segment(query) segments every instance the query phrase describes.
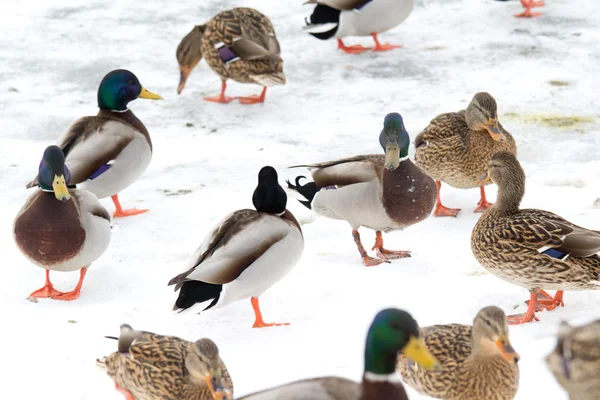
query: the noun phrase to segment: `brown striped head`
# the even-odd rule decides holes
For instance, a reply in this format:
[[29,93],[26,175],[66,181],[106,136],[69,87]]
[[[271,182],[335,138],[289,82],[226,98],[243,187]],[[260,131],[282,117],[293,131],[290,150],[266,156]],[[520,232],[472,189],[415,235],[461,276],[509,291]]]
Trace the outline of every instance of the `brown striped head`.
[[495,306],[489,306],[480,310],[476,316],[473,323],[473,352],[485,355],[495,355],[499,354],[510,363],[516,364],[519,361],[520,357],[511,344],[509,340],[508,325],[505,313],[499,308]]
[[487,92],[478,92],[473,98],[471,102],[467,107],[465,116],[467,125],[471,130],[480,131],[486,130],[493,140],[501,142],[506,139],[499,126],[497,111],[497,104],[494,98]]
[[190,74],[194,67],[199,63],[202,58],[201,40],[206,28],[206,25],[197,25],[184,37],[177,48],[176,55],[180,70],[180,79],[177,92],[181,93]]
[[217,346],[212,340],[204,338],[192,343],[186,357],[185,364],[190,376],[200,385],[206,385],[210,391],[215,400],[231,400],[231,392],[226,388],[224,378],[222,374],[222,367]]

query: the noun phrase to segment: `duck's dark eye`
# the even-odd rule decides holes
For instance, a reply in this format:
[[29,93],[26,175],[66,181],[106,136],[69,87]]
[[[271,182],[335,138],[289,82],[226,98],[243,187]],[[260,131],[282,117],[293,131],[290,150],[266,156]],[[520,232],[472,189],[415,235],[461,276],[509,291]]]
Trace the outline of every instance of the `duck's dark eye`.
[[134,84],[133,80],[129,80],[127,83],[130,85],[134,85]]

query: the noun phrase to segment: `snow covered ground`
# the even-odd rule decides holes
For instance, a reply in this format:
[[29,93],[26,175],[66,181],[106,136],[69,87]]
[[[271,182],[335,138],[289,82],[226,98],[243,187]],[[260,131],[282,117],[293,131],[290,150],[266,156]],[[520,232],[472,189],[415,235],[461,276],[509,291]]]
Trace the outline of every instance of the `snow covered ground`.
[[[115,343],[102,337],[118,333],[119,324],[126,322],[141,329],[193,339],[206,336],[216,341],[233,378],[237,395],[311,376],[334,375],[360,380],[365,332],[377,310],[391,306],[409,310],[422,326],[437,323],[469,323],[480,308],[494,303],[510,313],[523,311],[528,293],[485,272],[470,253],[470,233],[479,215],[472,213],[480,193],[443,187],[444,204],[464,209],[457,219],[430,219],[403,232],[385,235],[387,248],[413,250],[413,257],[373,268],[362,267],[348,224],[314,217],[293,199],[288,206],[304,224],[306,244],[303,258],[292,273],[260,298],[266,321],[292,322],[288,327],[252,330],[253,315],[249,300],[202,315],[173,315],[171,309],[175,296],[166,282],[180,271],[212,225],[233,209],[250,207],[258,169],[267,164],[279,169],[281,181],[301,171],[285,170],[285,166],[381,151],[377,138],[385,113],[400,111],[412,138],[438,113],[463,109],[476,91],[489,91],[498,100],[501,123],[517,138],[519,157],[527,173],[527,192],[522,206],[548,209],[586,227],[600,229],[600,162],[597,154],[600,143],[600,79],[596,78],[600,57],[600,16],[593,1],[548,0],[541,18],[527,20],[512,18],[521,8],[519,1],[463,0],[420,0],[406,22],[380,38],[405,47],[393,52],[352,56],[336,51],[334,42],[320,42],[299,30],[312,9],[299,0],[113,1],[31,1],[2,3],[0,9],[0,175],[5,190],[0,203],[0,240],[4,262],[0,290],[4,375],[0,398],[45,399],[121,399],[107,376],[95,367],[95,359],[116,349]],[[31,192],[23,187],[35,174],[42,152],[77,117],[96,114],[96,88],[104,74],[115,68],[130,68],[148,90],[162,94],[164,102],[137,100],[129,105],[149,129],[155,147],[152,163],[140,180],[120,195],[125,206],[151,209],[147,214],[115,221],[110,249],[90,269],[80,298],[74,302],[26,301],[27,294],[43,285],[43,271],[27,262],[14,245],[11,234],[13,218]],[[179,76],[175,55],[176,46],[193,25],[204,22],[220,10],[235,6],[255,6],[273,20],[281,45],[289,84],[268,91],[265,105],[215,104],[202,101],[202,97],[219,93],[219,79],[203,62],[192,74],[182,95],[175,94]],[[600,292],[567,292],[565,307],[539,315],[541,322],[511,328],[512,343],[521,356],[521,383],[517,399],[567,399],[541,361],[555,344],[553,336],[561,319],[577,324],[600,318]],[[80,274],[52,273],[56,288],[70,291]],[[230,83],[228,95],[258,94],[259,86]],[[362,230],[366,248],[374,239],[374,232]],[[347,43],[371,44],[370,38],[350,38]],[[111,200],[102,201],[113,212]],[[423,398],[410,390],[411,399]],[[494,200],[495,186],[487,191]]]

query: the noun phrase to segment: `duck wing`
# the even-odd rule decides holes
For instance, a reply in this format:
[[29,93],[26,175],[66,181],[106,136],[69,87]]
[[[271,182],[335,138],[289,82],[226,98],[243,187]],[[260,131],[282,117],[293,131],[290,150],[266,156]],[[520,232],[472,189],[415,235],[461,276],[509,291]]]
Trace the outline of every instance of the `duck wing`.
[[326,162],[313,164],[296,165],[288,168],[304,167],[309,169],[316,185],[323,187],[334,185],[338,187],[359,183],[369,182],[374,179],[381,179],[385,159],[384,155],[374,154],[369,155],[363,155]]

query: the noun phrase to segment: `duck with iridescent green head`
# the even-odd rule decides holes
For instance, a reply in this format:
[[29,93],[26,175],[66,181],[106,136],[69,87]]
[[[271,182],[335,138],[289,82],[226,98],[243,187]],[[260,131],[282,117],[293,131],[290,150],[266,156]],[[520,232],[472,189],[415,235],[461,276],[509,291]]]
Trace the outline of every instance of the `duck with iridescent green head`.
[[[373,266],[394,259],[410,257],[410,251],[392,251],[384,248],[382,233],[401,230],[424,220],[430,215],[435,203],[437,191],[434,180],[411,161],[408,155],[410,140],[401,115],[397,113],[390,113],[384,118],[383,129],[379,135],[379,142],[385,154],[362,155],[328,162],[294,166],[289,168],[306,167],[311,173],[314,181],[300,186],[299,181],[303,176],[296,177],[295,186],[288,182],[288,188],[298,192],[307,199],[300,202],[318,214],[329,218],[347,221],[352,227],[353,237],[365,266]],[[376,242],[372,249],[377,251],[377,258],[369,257],[361,242],[358,230],[361,225],[376,231]]]
[[[72,172],[65,164],[65,157],[59,146],[49,146],[44,152],[39,168],[38,182],[39,188],[28,199],[15,218],[13,229],[13,235],[18,248],[29,261],[46,270],[46,282],[44,287],[32,293],[31,298],[51,298],[59,300],[73,300],[79,297],[80,291],[88,267],[106,251],[111,237],[110,214],[88,190],[69,188]],[[74,291],[64,293],[55,290],[49,278],[49,270],[67,272],[80,270],[80,279]]]
[[365,348],[365,364],[362,382],[358,383],[348,379],[337,377],[325,377],[302,380],[246,396],[239,400],[303,400],[308,398],[316,400],[409,400],[396,369],[396,360],[399,354],[406,356],[423,368],[430,369],[438,366],[438,361],[427,349],[420,335],[419,326],[409,313],[398,309],[391,308],[382,310],[377,314],[368,331]]
[[[142,213],[148,210],[124,210],[121,206],[117,194],[129,186],[140,177],[149,165],[152,155],[152,145],[149,133],[144,125],[128,107],[128,103],[138,98],[158,100],[163,98],[146,90],[132,72],[125,70],[115,70],[105,75],[98,88],[98,105],[100,109],[97,115],[83,117],[74,122],[56,143],[64,153],[71,172],[70,184],[78,185],[94,194],[99,198],[111,196],[116,208],[113,217],[123,217]],[[39,186],[38,176],[27,187]]]

